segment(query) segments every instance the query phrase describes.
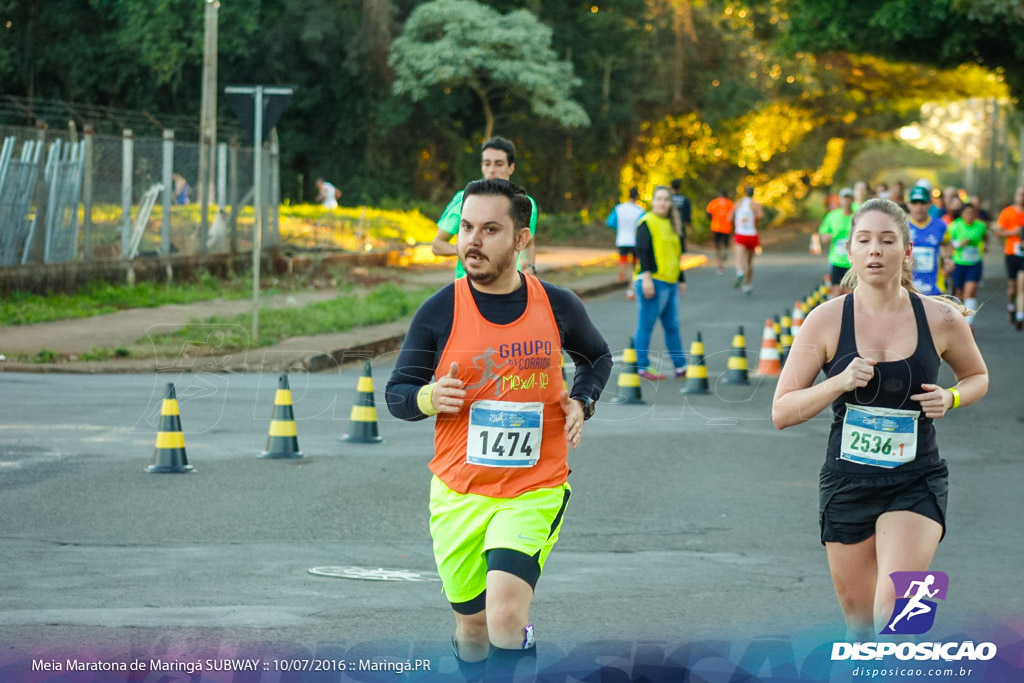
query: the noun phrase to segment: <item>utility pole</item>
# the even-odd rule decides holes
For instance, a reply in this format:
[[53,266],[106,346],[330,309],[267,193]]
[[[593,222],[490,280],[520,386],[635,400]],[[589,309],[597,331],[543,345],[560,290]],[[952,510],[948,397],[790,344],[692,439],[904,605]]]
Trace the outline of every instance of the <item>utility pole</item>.
[[199,253],[206,253],[209,227],[209,204],[213,193],[212,170],[215,166],[216,140],[218,22],[219,0],[205,0],[205,19],[200,128],[200,152],[199,163],[198,196],[200,210]]
[[251,130],[253,140],[254,172],[254,204],[255,224],[253,230],[253,246],[252,261],[253,291],[252,342],[257,342],[259,338],[260,276],[263,231],[265,179],[263,169],[264,155],[263,144],[265,135],[272,129],[293,95],[294,86],[257,86],[229,86],[225,88],[228,103],[235,111],[242,122],[243,128]]

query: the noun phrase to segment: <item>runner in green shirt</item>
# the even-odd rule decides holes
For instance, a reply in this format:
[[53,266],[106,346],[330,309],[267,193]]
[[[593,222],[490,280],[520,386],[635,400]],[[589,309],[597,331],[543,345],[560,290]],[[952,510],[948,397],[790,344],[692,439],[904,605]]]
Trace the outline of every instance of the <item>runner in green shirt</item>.
[[952,273],[954,296],[962,300],[971,313],[968,317],[968,323],[973,327],[974,313],[977,309],[977,288],[982,276],[982,259],[986,237],[987,227],[985,223],[976,219],[978,210],[971,204],[964,204],[960,211],[960,217],[950,223],[946,236],[953,248],[952,262],[953,266]]
[[825,217],[818,231],[822,238],[823,244],[829,248],[830,275],[831,285],[830,297],[834,298],[848,291],[843,289],[840,284],[851,265],[847,248],[847,244],[850,234],[853,211],[854,192],[852,188],[844,187],[839,192],[839,208],[829,212]]
[[[513,142],[501,137],[495,137],[485,142],[482,148],[481,171],[484,179],[497,179],[509,180],[515,169],[515,158],[516,150]],[[457,256],[456,244],[451,240],[459,232],[463,192],[459,191],[447,205],[438,221],[438,231],[431,245],[434,254],[440,256]],[[529,197],[532,207],[529,227],[532,238],[528,245],[520,254],[518,264],[519,270],[528,269],[532,274],[536,274],[535,236],[538,213],[536,202]],[[456,260],[456,279],[465,276],[464,264]]]

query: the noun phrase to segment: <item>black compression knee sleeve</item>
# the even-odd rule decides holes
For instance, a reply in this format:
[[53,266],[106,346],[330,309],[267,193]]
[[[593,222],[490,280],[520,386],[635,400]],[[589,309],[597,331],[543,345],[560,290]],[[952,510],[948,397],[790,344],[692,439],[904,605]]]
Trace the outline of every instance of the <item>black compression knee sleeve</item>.
[[483,681],[488,665],[488,660],[486,659],[476,662],[468,662],[457,657],[459,671],[462,677],[468,682],[479,681]]
[[458,664],[459,671],[462,676],[467,682],[482,681],[485,675],[487,666],[487,658],[474,662],[464,661],[459,654],[458,645],[453,637],[452,642],[453,653]]
[[506,649],[492,646],[487,662],[487,681],[508,682],[527,679],[536,673],[536,647],[532,646],[525,649]]

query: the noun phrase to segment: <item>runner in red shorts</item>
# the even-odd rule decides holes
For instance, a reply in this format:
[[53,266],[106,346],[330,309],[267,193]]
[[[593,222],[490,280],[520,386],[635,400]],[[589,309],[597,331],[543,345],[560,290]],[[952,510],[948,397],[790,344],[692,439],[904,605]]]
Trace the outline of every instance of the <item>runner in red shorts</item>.
[[747,187],[744,192],[744,196],[735,205],[729,216],[734,225],[736,266],[736,279],[734,283],[735,288],[742,286],[743,293],[749,295],[752,290],[753,262],[756,251],[760,245],[757,227],[757,222],[763,218],[763,210],[760,204],[753,200],[754,187]]

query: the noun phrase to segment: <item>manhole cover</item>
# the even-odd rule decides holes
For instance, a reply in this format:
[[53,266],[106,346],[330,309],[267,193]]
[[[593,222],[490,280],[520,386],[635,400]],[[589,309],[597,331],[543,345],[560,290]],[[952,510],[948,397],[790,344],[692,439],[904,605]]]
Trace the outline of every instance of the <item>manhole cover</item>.
[[360,580],[379,581],[439,582],[440,578],[437,573],[406,570],[350,566],[348,567],[317,567],[309,569],[309,573],[320,576]]

